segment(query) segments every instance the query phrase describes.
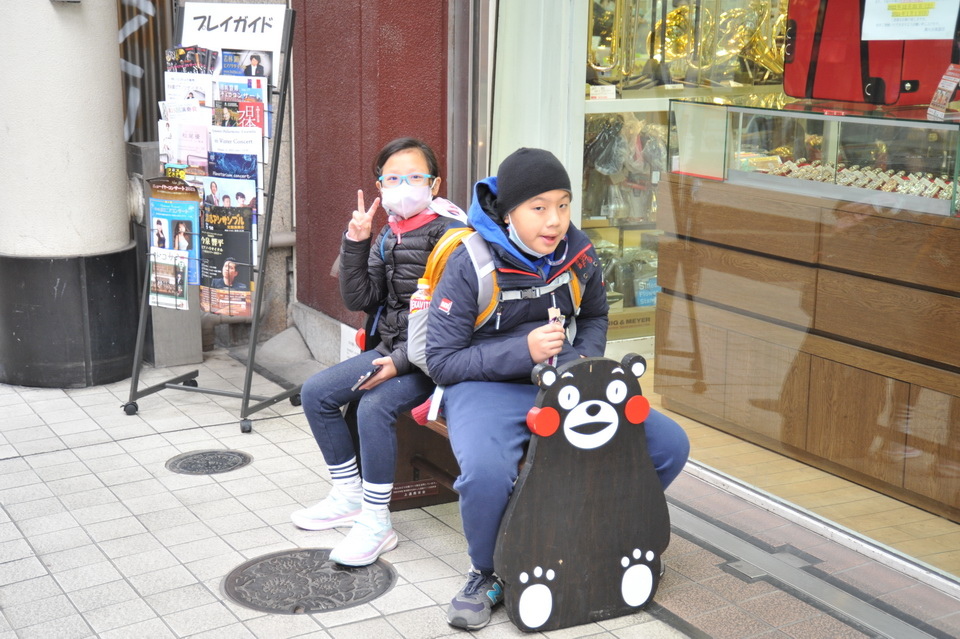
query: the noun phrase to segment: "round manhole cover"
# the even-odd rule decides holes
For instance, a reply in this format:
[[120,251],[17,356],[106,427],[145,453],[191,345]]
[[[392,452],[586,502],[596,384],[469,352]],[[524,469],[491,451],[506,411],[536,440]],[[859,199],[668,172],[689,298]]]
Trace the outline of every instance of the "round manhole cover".
[[204,451],[196,451],[179,455],[170,459],[166,464],[166,468],[173,472],[181,474],[198,475],[222,473],[231,471],[246,465],[252,461],[252,457],[244,452],[230,450],[208,450]]
[[226,576],[223,583],[225,594],[236,603],[263,612],[290,614],[316,613],[346,608],[369,602],[390,590],[396,582],[396,575],[392,567],[381,559],[368,566],[360,567],[341,566],[329,560],[330,550],[317,548],[277,552],[256,558],[237,567]]

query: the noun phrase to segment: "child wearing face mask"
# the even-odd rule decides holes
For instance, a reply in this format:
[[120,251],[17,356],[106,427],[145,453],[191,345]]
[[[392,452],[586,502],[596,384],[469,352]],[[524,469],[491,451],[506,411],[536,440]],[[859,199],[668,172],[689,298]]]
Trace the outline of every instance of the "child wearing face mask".
[[[393,426],[398,414],[423,402],[435,388],[433,382],[406,359],[406,337],[409,300],[423,274],[431,249],[450,226],[463,226],[466,216],[457,206],[436,196],[440,188],[439,166],[434,152],[423,142],[409,137],[390,141],[379,153],[372,167],[380,196],[366,209],[362,190],[341,244],[339,276],[341,294],[348,309],[378,314],[377,331],[382,341],[376,347],[311,376],[301,387],[301,402],[309,424],[330,471],[333,486],[324,501],[291,514],[294,525],[307,530],[323,530],[340,526],[351,526],[350,533],[331,550],[330,559],[343,565],[366,566],[398,544],[388,511],[393,485],[397,447]],[[356,401],[360,451],[356,449],[340,407]],[[371,221],[380,203],[388,213],[388,222],[374,238]],[[372,369],[378,371],[357,387],[358,380]]]

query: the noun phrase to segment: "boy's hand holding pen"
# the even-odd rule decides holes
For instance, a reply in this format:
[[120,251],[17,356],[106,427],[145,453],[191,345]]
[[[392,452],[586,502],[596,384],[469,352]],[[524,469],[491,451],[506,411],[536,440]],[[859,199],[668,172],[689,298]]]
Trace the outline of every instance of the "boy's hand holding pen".
[[[564,323],[564,317],[556,306],[552,306],[548,309],[549,325],[559,325],[562,330]],[[554,366],[556,365],[557,359],[556,354],[547,359],[549,365]],[[561,350],[562,348],[562,341],[561,343]],[[565,336],[565,330],[564,332],[564,338]]]

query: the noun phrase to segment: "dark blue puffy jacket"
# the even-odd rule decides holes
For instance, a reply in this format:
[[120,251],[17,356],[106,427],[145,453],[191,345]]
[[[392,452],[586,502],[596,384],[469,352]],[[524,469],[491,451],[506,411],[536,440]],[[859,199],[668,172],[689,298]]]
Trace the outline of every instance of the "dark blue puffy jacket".
[[[426,354],[428,367],[435,382],[446,385],[469,380],[531,382],[530,376],[534,365],[527,344],[527,334],[548,322],[548,309],[555,301],[569,324],[575,310],[568,285],[559,287],[552,296],[501,302],[491,319],[478,330],[474,330],[478,309],[478,285],[476,271],[465,248],[460,246],[450,257],[440,282],[435,286],[428,323]],[[583,293],[573,343],[566,342],[558,359],[558,365],[582,356],[602,356],[605,351],[608,305],[602,279],[602,267],[588,237],[571,223],[565,240],[552,257],[565,256],[561,265],[548,267],[543,260],[533,261],[510,242],[493,207],[496,197],[496,177],[491,177],[477,183],[468,217],[469,222],[490,244],[497,270],[497,282],[505,290],[543,286],[570,268],[579,279]]]

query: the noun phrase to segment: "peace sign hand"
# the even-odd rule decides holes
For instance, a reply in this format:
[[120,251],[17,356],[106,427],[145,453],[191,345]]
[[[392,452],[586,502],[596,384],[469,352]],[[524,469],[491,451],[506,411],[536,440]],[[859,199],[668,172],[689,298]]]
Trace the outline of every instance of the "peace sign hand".
[[362,188],[358,193],[357,209],[353,212],[352,217],[348,225],[347,238],[354,241],[363,241],[369,239],[372,229],[372,220],[380,202],[380,197],[376,198],[369,209],[365,209],[364,196]]

